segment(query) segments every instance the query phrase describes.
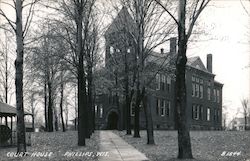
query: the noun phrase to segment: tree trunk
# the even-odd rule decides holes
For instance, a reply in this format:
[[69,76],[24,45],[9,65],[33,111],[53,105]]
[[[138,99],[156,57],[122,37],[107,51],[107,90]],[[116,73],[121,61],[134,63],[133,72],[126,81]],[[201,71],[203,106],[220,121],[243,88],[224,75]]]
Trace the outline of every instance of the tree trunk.
[[178,147],[179,149],[178,154],[178,158],[185,158],[185,159],[189,158],[193,158],[192,153],[189,128],[187,115],[186,88],[185,76],[187,57],[186,58],[187,43],[187,38],[185,29],[186,9],[186,0],[179,0],[179,14],[178,35],[178,53],[176,63],[176,79],[175,88],[176,94],[175,99],[175,103],[177,111],[177,118],[178,140]]
[[54,109],[54,116],[55,120],[54,123],[55,131],[59,131],[58,118],[57,110],[56,107],[52,109]]
[[66,131],[65,128],[63,116],[63,95],[64,87],[62,81],[61,83],[61,93],[60,106],[60,113],[61,115],[62,127],[64,133]]
[[54,108],[54,112],[55,120],[54,125],[55,123],[55,130],[58,131],[59,130],[58,123],[58,119],[57,112],[56,108]]
[[35,127],[35,122],[34,124],[35,119],[34,121],[35,114],[34,103],[34,94],[36,93],[32,93],[31,100],[31,106],[32,110],[31,108],[32,112],[32,129],[34,133]]
[[92,124],[93,128],[93,133],[95,130],[95,125],[96,127],[95,123],[96,115],[95,111],[95,107],[96,97],[95,87],[94,85],[94,89],[93,92],[94,90],[93,103],[93,121],[92,119],[93,123],[92,121],[93,126]]
[[247,130],[247,112],[244,117],[245,121],[245,130]]
[[5,58],[5,103],[8,104],[8,53],[7,55],[8,51],[6,51],[5,55],[6,53]]
[[[143,98],[143,104],[145,116],[146,122],[147,138],[147,144],[151,144],[149,145],[155,144],[154,139],[153,123],[151,109],[149,105],[151,104],[147,102],[149,101],[148,100],[146,94],[142,94],[144,95]],[[142,90],[145,90],[145,86],[144,89]]]
[[130,106],[129,91],[129,77],[128,72],[129,74],[128,67],[127,56],[127,52],[125,52],[125,77],[124,82],[125,80],[124,84],[125,82],[125,101],[126,117],[126,133],[127,135],[131,135],[131,115]]
[[63,101],[64,97],[63,99],[64,95],[64,86],[62,81],[61,84],[61,89],[60,94],[61,92],[60,105],[60,114],[61,118],[62,128],[63,132],[67,131],[65,129],[64,119],[63,114]]
[[88,130],[88,134],[87,138],[90,138],[91,133],[92,135],[93,129],[93,97],[92,90],[93,92],[92,87],[93,86],[92,79],[92,64],[91,60],[90,53],[88,53],[88,61],[87,78],[88,86],[87,88],[88,92],[87,96],[88,94],[88,125],[89,129]]
[[17,120],[17,152],[26,152],[26,143],[25,132],[26,134],[25,128],[24,117],[23,98],[23,62],[24,48],[23,35],[22,16],[22,1],[20,0],[16,0],[15,6],[16,8],[16,32],[15,30],[16,37],[16,41],[17,47],[16,52],[17,50],[17,56],[15,62],[15,66],[16,72],[15,76],[16,96],[16,102]]
[[51,82],[48,82],[48,132],[53,132],[53,109],[52,105],[53,107],[52,96],[52,89]]
[[136,100],[135,109],[134,124],[134,137],[139,138],[140,136],[140,123],[139,125],[140,119],[140,101],[141,103],[140,98],[140,91],[137,87]]
[[47,82],[45,79],[44,90],[44,110],[45,124],[45,131],[48,131],[48,116],[47,101],[47,83],[45,82]]
[[76,8],[76,16],[77,36],[77,47],[76,51],[79,58],[78,68],[78,145],[80,146],[84,146],[86,145],[85,140],[86,134],[88,130],[87,131],[86,114],[87,110],[86,109],[86,84],[84,76],[83,56],[82,36],[82,32],[83,24],[82,26],[83,14],[83,2],[81,2],[77,1]]

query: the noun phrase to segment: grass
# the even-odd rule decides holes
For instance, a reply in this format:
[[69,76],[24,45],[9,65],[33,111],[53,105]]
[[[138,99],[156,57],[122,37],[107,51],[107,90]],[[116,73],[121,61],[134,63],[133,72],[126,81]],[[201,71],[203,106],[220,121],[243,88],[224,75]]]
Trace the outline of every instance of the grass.
[[[36,133],[32,133],[32,145],[27,147],[29,154],[28,156],[19,158],[13,157],[8,157],[7,154],[11,152],[16,153],[16,148],[11,147],[9,148],[0,148],[0,161],[45,161],[49,160],[54,161],[71,161],[98,160],[95,154],[99,149],[98,145],[99,143],[99,131],[97,131],[92,135],[91,139],[86,139],[86,146],[83,147],[77,146],[77,131],[69,131],[65,132],[54,132],[50,133],[46,132]],[[191,140],[194,159],[190,160],[193,161],[250,161],[250,131],[191,131]],[[176,161],[177,153],[178,149],[177,144],[177,131],[154,131],[156,145],[146,145],[146,131],[140,131],[141,138],[134,138],[131,136],[125,135],[125,131],[114,131],[130,144],[140,151],[146,154],[149,159],[153,161]],[[54,152],[50,157],[31,157],[36,152]],[[220,156],[224,151],[229,152],[240,152],[240,156]],[[68,157],[63,155],[70,153],[68,152],[73,152],[77,155],[88,155],[88,152],[94,152],[89,156],[74,156]]]
[[[218,161],[216,160],[225,161],[250,161],[250,131],[245,131],[247,132],[241,131],[193,131],[189,134],[191,135],[191,139],[193,155],[194,159],[190,160],[201,161]],[[115,131],[115,132],[141,152],[145,153],[148,158],[153,161],[171,161],[178,160],[177,157],[178,148],[177,143],[177,131],[154,131],[155,145],[146,145],[146,131],[140,131],[141,138],[134,138],[130,135],[125,135],[125,131]],[[224,151],[227,152],[240,152],[240,156],[222,156]]]
[[[23,157],[16,158],[18,157],[8,157],[8,155],[15,153],[16,153],[16,148],[12,147],[6,148],[1,148],[0,151],[1,161],[9,160],[12,161],[48,161],[46,160],[55,161],[72,161],[70,160],[76,161],[93,160],[97,160],[97,158],[94,153],[98,152],[98,147],[99,133],[98,131],[94,133],[91,137],[91,139],[86,139],[86,146],[77,146],[77,131],[68,131],[64,133],[62,132],[50,132],[32,133],[32,137],[31,139],[32,144],[31,146],[27,146],[27,151],[30,155]],[[43,155],[49,155],[49,152],[52,152],[52,155],[49,157],[39,157],[40,154],[43,153]],[[79,152],[74,154],[79,156],[70,156],[70,154],[72,155],[73,153],[70,152]],[[88,152],[93,152],[90,157]]]

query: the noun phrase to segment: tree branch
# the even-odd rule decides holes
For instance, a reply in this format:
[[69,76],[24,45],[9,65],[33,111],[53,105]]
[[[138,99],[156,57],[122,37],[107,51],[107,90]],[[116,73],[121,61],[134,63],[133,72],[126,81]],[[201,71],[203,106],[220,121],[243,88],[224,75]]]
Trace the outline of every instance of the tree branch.
[[16,32],[16,30],[14,26],[15,22],[14,22],[7,17],[5,13],[4,13],[2,9],[0,9],[0,15],[2,15],[8,22],[12,29]]
[[161,6],[170,16],[175,22],[178,26],[179,24],[177,20],[173,15],[173,14],[169,12],[167,8],[158,0],[154,0],[157,4]]

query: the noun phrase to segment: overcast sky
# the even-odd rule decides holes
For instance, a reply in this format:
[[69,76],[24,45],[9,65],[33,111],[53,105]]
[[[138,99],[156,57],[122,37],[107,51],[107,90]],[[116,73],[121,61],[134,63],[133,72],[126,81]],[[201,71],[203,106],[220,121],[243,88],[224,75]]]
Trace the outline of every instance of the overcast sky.
[[[211,39],[207,41],[196,42],[196,44],[192,45],[192,49],[188,50],[188,56],[200,56],[206,66],[206,54],[210,53],[213,54],[213,71],[216,75],[215,79],[220,82],[224,84],[223,91],[223,104],[229,107],[231,118],[235,113],[237,108],[241,107],[241,102],[240,102],[242,98],[249,98],[250,82],[249,76],[250,70],[249,66],[250,54],[250,18],[245,11],[242,6],[239,0],[214,0],[212,4],[202,13],[201,18],[202,23],[206,26],[210,35],[201,37],[201,40],[206,39]],[[250,2],[243,1],[247,9],[250,9]]]
[[[250,82],[249,76],[250,70],[249,66],[250,54],[250,16],[246,13],[241,4],[240,0],[213,0],[209,7],[207,7],[201,15],[199,20],[202,27],[203,27],[207,34],[199,37],[199,42],[191,43],[188,52],[188,56],[200,56],[205,66],[206,66],[206,55],[209,53],[213,54],[213,71],[216,75],[215,79],[220,82],[224,84],[223,91],[223,104],[229,107],[230,118],[234,115],[237,109],[241,107],[241,102],[240,102],[242,98],[249,98]],[[246,9],[250,9],[250,1],[242,0],[244,5]]]

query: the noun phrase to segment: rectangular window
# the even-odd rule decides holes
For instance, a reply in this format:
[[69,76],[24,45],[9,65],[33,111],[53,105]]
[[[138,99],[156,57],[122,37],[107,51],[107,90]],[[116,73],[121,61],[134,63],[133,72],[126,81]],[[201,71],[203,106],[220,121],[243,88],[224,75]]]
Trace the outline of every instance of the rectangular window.
[[170,114],[170,101],[165,102],[167,103],[166,106],[166,116],[169,116]]
[[131,116],[135,116],[135,104],[136,103],[132,102],[130,108],[131,108],[130,113]]
[[218,110],[214,109],[214,119],[215,123],[217,119],[217,111]]
[[161,87],[160,87],[163,92],[165,89],[165,84],[166,80],[165,75],[161,75],[161,84],[160,82],[161,86],[160,84]]
[[210,100],[211,100],[211,90],[208,86],[207,91],[207,99]]
[[207,111],[207,121],[210,121],[210,108],[208,106]]
[[156,85],[156,90],[160,90],[160,74],[156,74],[156,81],[157,87]]
[[100,112],[99,117],[102,118],[103,116],[103,108],[101,104],[100,107]]
[[203,85],[200,85],[200,97],[202,100],[203,96]]
[[199,83],[199,79],[200,78],[196,77],[196,82]]
[[193,119],[195,120],[199,120],[199,105],[197,105],[193,104],[192,106],[193,110],[192,108],[193,114]]
[[157,98],[156,101],[156,112],[157,116],[158,116],[160,112],[158,111],[160,111],[160,107],[161,101],[160,103],[161,100]]
[[171,88],[171,77],[169,76],[167,76],[167,87],[166,88],[167,92],[170,92]]
[[160,114],[161,116],[165,116],[165,105],[166,103],[164,99],[162,99],[161,102],[160,110]]
[[192,76],[192,81],[195,81],[195,76]]
[[95,116],[97,114],[98,110],[98,106],[96,104],[95,106]]
[[195,84],[195,96],[198,97],[199,97],[199,84]]
[[195,83],[192,83],[192,97],[195,97]]
[[201,105],[199,105],[199,116],[200,120],[203,120],[203,106]]
[[217,103],[220,103],[220,92],[221,91],[217,90]]
[[216,94],[216,88],[215,90],[214,88],[213,93],[214,102],[216,102],[216,97],[217,99]]

